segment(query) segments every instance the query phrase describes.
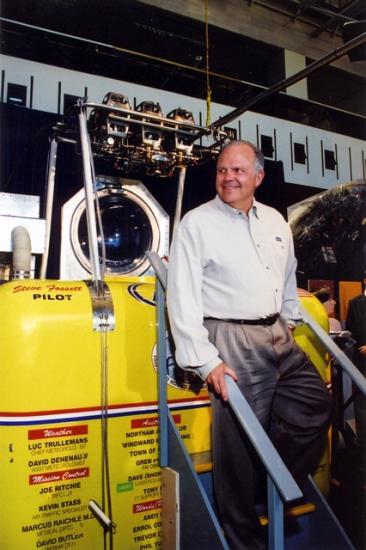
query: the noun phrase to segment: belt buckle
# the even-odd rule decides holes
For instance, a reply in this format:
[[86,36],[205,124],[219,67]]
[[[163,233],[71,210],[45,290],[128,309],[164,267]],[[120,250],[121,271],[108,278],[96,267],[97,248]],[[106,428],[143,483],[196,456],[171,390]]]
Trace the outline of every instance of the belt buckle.
[[278,314],[274,314],[270,316],[267,319],[267,324],[271,325],[274,324],[278,317]]

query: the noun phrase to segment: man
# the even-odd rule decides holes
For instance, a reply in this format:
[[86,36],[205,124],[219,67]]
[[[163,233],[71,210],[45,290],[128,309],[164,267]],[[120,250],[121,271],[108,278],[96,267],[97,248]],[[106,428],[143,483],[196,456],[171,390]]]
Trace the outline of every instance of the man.
[[193,370],[208,382],[211,395],[213,426],[213,459],[215,496],[221,523],[231,550],[265,548],[262,531],[255,509],[255,483],[251,447],[226,402],[228,396],[225,375],[229,375],[236,381],[261,423],[272,436],[279,451],[298,482],[303,486],[307,475],[316,466],[324,441],[330,414],[330,397],[316,370],[294,343],[291,330],[301,319],[296,289],[295,267],[292,236],[288,225],[277,211],[256,201],[253,194],[264,178],[262,152],[249,142],[232,141],[222,150],[217,163],[216,189],[217,195],[213,200],[189,212],[182,220],[173,239],[169,261],[167,302],[172,331],[176,346],[176,360],[181,367]]
[[[356,343],[354,353],[353,361],[366,378],[366,271],[362,281],[363,293],[349,301],[346,323],[346,329],[350,331]],[[366,398],[361,392],[356,390],[354,403],[357,439],[360,445],[366,449]]]

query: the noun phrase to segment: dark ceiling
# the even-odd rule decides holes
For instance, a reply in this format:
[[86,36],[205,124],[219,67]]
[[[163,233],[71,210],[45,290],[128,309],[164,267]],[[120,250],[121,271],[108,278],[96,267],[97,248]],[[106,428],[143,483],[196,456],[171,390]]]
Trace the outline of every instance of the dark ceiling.
[[[132,0],[0,0],[1,53],[44,63],[202,98],[207,95],[205,25],[201,22]],[[209,57],[212,100],[236,107],[284,78],[284,62],[282,49],[209,25]],[[313,101],[306,101],[284,94],[278,94],[258,104],[251,110],[360,138],[366,138],[365,109],[363,100],[364,80],[351,74],[345,79],[342,71],[327,66],[326,71],[312,75],[308,80]],[[47,157],[49,129],[61,116],[5,104],[1,106],[2,126],[9,131],[0,133],[0,180],[3,191],[41,194]],[[347,17],[361,18],[361,2],[352,0],[346,4],[335,0],[326,2],[257,0],[243,0],[243,9],[250,9],[252,3],[268,4],[285,13],[290,19],[303,18],[313,21],[313,32],[339,32],[339,24]],[[287,206],[315,193],[314,188],[284,183],[278,162],[266,170],[271,177],[263,188],[264,196],[259,198],[284,211]],[[214,164],[208,164],[188,171],[183,212],[211,198]],[[81,179],[80,168],[71,149],[65,148],[58,158],[58,177],[61,183],[57,189],[56,202],[60,205],[78,189]],[[144,176],[143,181],[167,212],[173,212],[177,189],[161,179]],[[347,112],[351,103],[355,114]],[[58,276],[56,267],[51,276]],[[52,256],[58,258],[56,247]]]
[[[201,22],[132,0],[1,0],[1,49],[2,53],[120,80],[124,80],[203,98],[207,96],[205,25]],[[209,59],[212,100],[236,107],[284,78],[283,49],[215,27],[209,26]],[[314,93],[314,101],[342,110],[355,112],[356,116],[349,115],[331,108],[279,94],[255,107],[257,111],[359,137],[364,137],[364,120],[356,114],[366,115],[363,97],[364,82],[362,78],[351,75],[341,87],[342,93],[334,94],[334,87],[323,98],[320,92],[323,88],[316,77],[308,82]],[[256,0],[257,3],[269,2],[279,10],[284,11],[292,18],[311,17],[320,33],[329,27],[332,32],[337,32],[339,23],[350,17],[362,17],[365,2],[353,0],[346,5],[341,0],[329,2]],[[336,88],[344,72],[330,67],[330,77]],[[250,0],[243,3],[243,9],[250,9]]]
[[[256,3],[276,9],[289,16],[292,21],[299,19],[306,21],[312,24],[315,28],[310,32],[311,38],[318,38],[322,33],[327,32],[333,34],[340,33],[343,23],[361,21],[366,19],[366,5],[364,0],[257,0]],[[253,4],[255,0],[252,2],[249,0],[249,4]]]
[[[36,57],[45,62],[59,63],[70,68],[81,63],[90,71],[100,73],[101,67],[116,74],[133,76],[131,67],[124,67],[128,60],[136,64],[136,71],[143,67],[152,73],[163,72],[159,85],[163,85],[168,73],[172,79],[175,71],[183,72],[185,67],[200,69],[204,72],[206,63],[205,28],[203,23],[131,0],[121,0],[117,2],[112,0],[95,1],[77,0],[39,0],[31,2],[26,0],[6,1],[1,4],[1,17],[56,31],[64,36],[42,33],[38,30],[2,22],[2,52],[32,58]],[[268,68],[281,50],[277,48],[215,28],[210,28],[210,67],[211,71],[266,86],[270,83],[271,77],[268,73]],[[167,71],[162,70],[162,59],[172,62]],[[91,42],[73,40],[65,35],[83,38]],[[245,63],[240,62],[245,51]],[[230,43],[230,56],[226,54]]]

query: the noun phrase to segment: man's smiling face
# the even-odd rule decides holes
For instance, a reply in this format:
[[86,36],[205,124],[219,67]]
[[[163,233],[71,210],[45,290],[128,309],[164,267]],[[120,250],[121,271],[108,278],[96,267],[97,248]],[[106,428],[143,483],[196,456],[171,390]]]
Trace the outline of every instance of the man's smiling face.
[[255,153],[249,145],[245,144],[234,144],[226,147],[220,155],[217,163],[216,190],[220,198],[231,207],[248,212],[252,205],[255,191],[262,181],[264,176],[264,171],[261,169],[257,170]]

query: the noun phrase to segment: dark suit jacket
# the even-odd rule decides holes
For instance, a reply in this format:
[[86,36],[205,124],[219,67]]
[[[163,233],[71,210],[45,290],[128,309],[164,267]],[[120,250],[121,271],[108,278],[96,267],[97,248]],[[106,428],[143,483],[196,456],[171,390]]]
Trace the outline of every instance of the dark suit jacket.
[[[346,329],[350,331],[356,343],[357,348],[366,344],[366,296],[363,294],[352,299],[349,303],[346,324]],[[355,364],[360,367],[366,367],[366,356],[360,354],[357,350],[354,359]]]

